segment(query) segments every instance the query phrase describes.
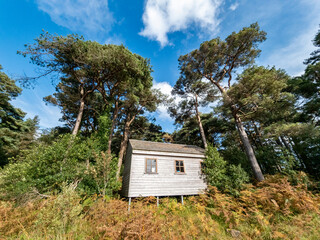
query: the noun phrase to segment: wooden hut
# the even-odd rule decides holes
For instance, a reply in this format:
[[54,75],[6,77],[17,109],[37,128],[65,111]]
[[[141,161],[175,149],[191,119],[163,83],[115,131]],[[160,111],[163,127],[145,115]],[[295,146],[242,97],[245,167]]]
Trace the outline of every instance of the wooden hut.
[[206,187],[201,171],[201,166],[205,156],[204,149],[196,146],[177,144],[164,143],[135,140],[130,139],[128,146],[126,156],[124,163],[123,180],[122,195],[129,198],[130,203],[131,197],[160,196],[173,196],[196,195],[202,192]]

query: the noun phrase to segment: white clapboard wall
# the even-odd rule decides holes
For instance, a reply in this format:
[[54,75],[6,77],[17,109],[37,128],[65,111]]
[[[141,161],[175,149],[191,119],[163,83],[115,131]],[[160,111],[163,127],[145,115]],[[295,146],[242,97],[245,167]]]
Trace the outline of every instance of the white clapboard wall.
[[[188,153],[170,151],[160,151],[157,147],[157,151],[138,149],[134,148],[135,144],[131,144],[132,140],[128,144],[127,152],[124,164],[123,178],[122,195],[126,197],[165,196],[190,195],[196,195],[204,191],[206,187],[201,171],[201,162],[204,158],[204,154],[202,152],[198,153]],[[146,173],[146,159],[157,159],[157,173]],[[175,172],[175,160],[183,160],[184,162],[185,174]],[[166,143],[158,143],[162,145]]]

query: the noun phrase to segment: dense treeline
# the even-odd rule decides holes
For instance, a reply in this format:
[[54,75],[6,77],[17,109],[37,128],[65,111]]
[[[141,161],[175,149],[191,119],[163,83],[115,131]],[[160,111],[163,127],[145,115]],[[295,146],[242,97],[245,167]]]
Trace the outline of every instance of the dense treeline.
[[[303,171],[315,180],[319,180],[320,172],[320,128],[319,124],[320,54],[318,49],[305,61],[306,69],[303,75],[296,77],[289,76],[284,70],[273,67],[258,66],[253,63],[260,53],[259,44],[266,40],[266,33],[255,23],[229,35],[226,39],[215,38],[202,43],[199,48],[181,56],[179,62],[180,76],[173,89],[171,99],[152,87],[152,68],[149,60],[133,53],[124,46],[101,44],[76,35],[60,36],[44,32],[33,42],[17,53],[27,58],[42,71],[40,75],[32,78],[26,77],[20,81],[22,86],[29,86],[50,79],[58,79],[55,93],[44,98],[45,103],[57,105],[61,110],[64,126],[38,132],[38,118],[24,120],[25,113],[15,107],[9,102],[21,93],[21,88],[1,70],[1,80],[0,165],[2,169],[0,178],[1,198],[20,198],[31,192],[45,194],[55,191],[59,192],[65,184],[76,183],[83,194],[113,195],[121,188],[121,170],[127,144],[129,138],[163,142],[171,142],[197,145],[207,149],[207,158],[204,171],[208,183],[217,187],[222,191],[237,195],[246,182],[263,181],[265,174],[285,174],[293,178],[297,172]],[[170,115],[175,119],[177,130],[171,134],[163,132],[146,113],[155,111],[160,104],[167,104]],[[320,48],[320,31],[314,39],[314,45]],[[205,108],[209,113],[201,113]]]
[[13,106],[10,102],[21,93],[22,89],[16,85],[14,80],[10,79],[3,71],[1,64],[0,66],[0,89],[1,93],[0,98],[0,167],[2,167],[8,163],[10,158],[16,156],[24,150],[30,148],[34,141],[38,123],[38,118],[23,120],[26,114],[20,109]]

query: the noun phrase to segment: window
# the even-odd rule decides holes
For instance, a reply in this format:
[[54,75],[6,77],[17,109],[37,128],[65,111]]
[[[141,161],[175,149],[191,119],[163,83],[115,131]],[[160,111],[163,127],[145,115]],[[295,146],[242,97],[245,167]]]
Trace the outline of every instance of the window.
[[175,163],[176,161],[175,168],[175,172],[178,173],[185,173],[184,164],[183,160],[176,160]]
[[146,173],[157,173],[157,159],[146,159]]

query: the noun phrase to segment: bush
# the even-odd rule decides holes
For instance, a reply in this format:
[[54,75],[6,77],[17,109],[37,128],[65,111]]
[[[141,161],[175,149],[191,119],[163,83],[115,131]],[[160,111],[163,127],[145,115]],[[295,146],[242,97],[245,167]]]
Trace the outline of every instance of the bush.
[[204,167],[203,172],[208,185],[217,187],[221,191],[230,193],[236,196],[242,188],[244,184],[249,181],[249,177],[247,173],[242,169],[240,165],[235,165],[227,163],[220,155],[217,149],[211,145],[209,145],[206,154],[206,158],[204,162]]
[[116,180],[115,175],[115,167],[118,160],[113,157],[107,156],[97,148],[99,138],[88,138],[76,137],[68,134],[60,137],[50,145],[41,144],[35,147],[16,160],[16,162],[10,164],[3,169],[0,174],[0,198],[5,199],[11,198],[18,199],[31,192],[39,193],[60,192],[65,183],[69,184],[75,182],[79,182],[78,189],[85,194],[112,194],[113,191],[119,188],[119,184]]

